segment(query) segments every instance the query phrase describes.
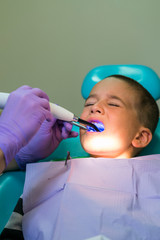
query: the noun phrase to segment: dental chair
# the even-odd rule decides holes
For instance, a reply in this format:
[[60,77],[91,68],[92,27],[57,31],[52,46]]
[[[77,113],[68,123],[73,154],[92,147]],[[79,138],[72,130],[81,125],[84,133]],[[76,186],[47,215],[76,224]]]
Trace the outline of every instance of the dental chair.
[[[151,69],[145,66],[139,65],[103,65],[105,66],[100,66],[93,69],[87,74],[83,82],[81,92],[84,99],[87,98],[92,88],[96,83],[105,78],[112,75],[123,75],[132,78],[137,81],[145,87],[157,101],[160,97],[160,80],[157,74]],[[23,192],[23,188],[25,176],[25,172],[21,171],[14,171],[3,173],[0,177],[0,232],[2,231],[12,212],[16,204],[18,199]],[[69,139],[62,141],[56,151],[47,158],[42,161],[61,160],[66,158],[68,150],[72,158],[84,157],[88,157],[90,155],[84,151],[81,146],[79,136],[77,138]],[[160,154],[160,120],[159,122],[151,142],[140,154],[141,156],[148,155],[156,154]],[[73,128],[74,131],[78,131],[78,129],[75,125]]]

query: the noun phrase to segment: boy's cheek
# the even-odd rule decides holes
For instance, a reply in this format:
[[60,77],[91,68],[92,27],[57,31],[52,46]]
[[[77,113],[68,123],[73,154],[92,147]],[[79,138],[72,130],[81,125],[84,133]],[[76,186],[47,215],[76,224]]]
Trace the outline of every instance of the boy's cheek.
[[87,114],[86,110],[83,110],[80,117],[81,118],[84,120],[86,119]]

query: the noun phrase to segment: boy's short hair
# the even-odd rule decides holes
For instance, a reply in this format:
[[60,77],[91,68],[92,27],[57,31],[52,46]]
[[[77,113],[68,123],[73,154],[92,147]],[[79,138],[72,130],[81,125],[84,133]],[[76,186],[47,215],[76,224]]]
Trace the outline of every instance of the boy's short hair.
[[155,130],[158,123],[159,117],[159,109],[157,104],[155,100],[149,92],[139,83],[133,79],[122,75],[113,75],[108,77],[114,77],[118,79],[122,80],[126,82],[137,92],[137,96],[139,96],[138,100],[136,104],[137,114],[141,123],[145,127],[150,129],[152,133],[153,134]]

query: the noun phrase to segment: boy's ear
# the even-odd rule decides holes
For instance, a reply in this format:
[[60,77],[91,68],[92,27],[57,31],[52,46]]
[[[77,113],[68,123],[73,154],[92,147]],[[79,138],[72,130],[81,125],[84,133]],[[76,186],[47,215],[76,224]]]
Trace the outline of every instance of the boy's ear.
[[143,127],[141,127],[141,128],[134,138],[132,142],[132,145],[136,148],[143,148],[147,146],[149,144],[152,139],[152,131],[151,133],[150,129]]

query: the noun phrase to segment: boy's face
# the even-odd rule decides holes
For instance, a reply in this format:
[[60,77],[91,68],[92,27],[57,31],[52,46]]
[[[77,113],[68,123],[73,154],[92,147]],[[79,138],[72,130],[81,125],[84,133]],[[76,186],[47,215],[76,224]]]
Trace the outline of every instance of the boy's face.
[[98,122],[103,123],[104,127],[104,131],[100,132],[94,132],[81,129],[80,132],[81,143],[84,150],[88,152],[91,156],[96,157],[121,158],[127,158],[132,157],[133,153],[133,148],[132,141],[138,133],[141,125],[138,119],[137,114],[135,107],[136,95],[135,91],[127,83],[123,81],[113,77],[109,77],[101,81],[94,86],[85,104],[81,117],[83,119],[93,123]]

